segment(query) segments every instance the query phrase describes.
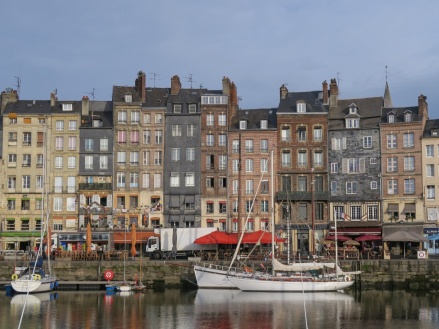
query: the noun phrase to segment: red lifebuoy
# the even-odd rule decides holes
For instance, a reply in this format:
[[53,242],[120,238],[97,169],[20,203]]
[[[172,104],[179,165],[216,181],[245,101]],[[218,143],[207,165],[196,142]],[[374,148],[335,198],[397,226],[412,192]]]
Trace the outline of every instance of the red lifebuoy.
[[114,276],[114,272],[111,270],[107,270],[104,272],[104,276],[105,280],[109,281],[113,279]]

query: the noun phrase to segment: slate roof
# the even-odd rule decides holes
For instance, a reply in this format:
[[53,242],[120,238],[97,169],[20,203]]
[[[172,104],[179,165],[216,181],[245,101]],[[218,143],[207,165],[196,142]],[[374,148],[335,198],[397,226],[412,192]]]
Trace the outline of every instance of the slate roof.
[[394,123],[403,123],[405,122],[404,118],[404,114],[409,110],[412,114],[412,122],[418,122],[422,120],[422,116],[420,115],[419,114],[419,110],[418,106],[414,106],[410,107],[399,107],[387,108],[383,108],[382,112],[381,123],[388,123],[388,114],[392,111],[395,115],[395,119]]
[[166,107],[167,101],[168,96],[170,92],[170,89],[166,88],[146,88],[146,100],[143,104],[144,107]]
[[327,113],[327,106],[322,105],[322,91],[307,91],[305,92],[288,92],[285,98],[280,100],[278,108],[277,113],[297,113],[297,107],[296,105],[298,101],[304,101],[306,104],[306,113],[310,112],[314,113],[316,112]]
[[89,104],[89,116],[80,116],[85,124],[81,124],[81,127],[91,127],[91,123],[90,119],[92,115],[96,119],[100,119],[102,122],[102,127],[113,128],[113,103],[110,101],[91,101]]
[[439,119],[435,119],[433,120],[427,120],[424,128],[423,137],[428,137],[439,138]]
[[191,104],[198,103],[202,100],[200,98],[202,94],[208,93],[207,89],[180,89],[178,94],[176,95],[172,95],[170,94],[168,98],[168,102],[172,104],[180,104],[178,103],[185,104]]
[[112,98],[113,102],[125,102],[124,98],[125,94],[130,93],[132,96],[132,101],[133,103],[137,103],[141,102],[141,97],[138,93],[136,88],[131,86],[113,86]]
[[51,114],[50,100],[35,100],[37,101],[29,100],[19,100],[19,101],[7,104],[4,110],[3,114],[13,113],[22,114]]
[[230,130],[239,130],[239,126],[240,120],[244,119],[247,120],[247,130],[251,130],[255,129],[257,130],[261,130],[260,123],[261,120],[268,120],[268,124],[267,129],[276,129],[277,125],[277,118],[276,114],[277,110],[276,108],[264,108],[260,109],[244,109],[246,110],[241,109],[237,111],[235,116],[232,118],[231,123]]
[[[383,101],[383,97],[372,97],[370,98],[342,99],[338,99],[336,108],[331,107],[329,111],[329,124],[328,129],[345,129],[345,119],[352,117],[360,117],[360,129],[369,128],[378,128],[381,120],[381,113]],[[353,103],[358,108],[356,116],[349,113],[349,108]]]

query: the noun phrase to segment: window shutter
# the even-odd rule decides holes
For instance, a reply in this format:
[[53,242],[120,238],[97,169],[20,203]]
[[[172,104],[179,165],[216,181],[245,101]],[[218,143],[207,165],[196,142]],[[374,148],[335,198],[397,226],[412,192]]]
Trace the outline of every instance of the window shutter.
[[342,149],[346,149],[347,147],[347,139],[348,138],[344,137],[342,139]]
[[360,158],[359,161],[359,169],[360,173],[365,173],[365,158]]
[[331,138],[331,146],[332,150],[333,150],[337,149],[335,148],[336,146],[335,142],[335,138]]
[[347,172],[348,174],[348,162],[346,158],[343,158],[342,161],[342,173],[346,174]]

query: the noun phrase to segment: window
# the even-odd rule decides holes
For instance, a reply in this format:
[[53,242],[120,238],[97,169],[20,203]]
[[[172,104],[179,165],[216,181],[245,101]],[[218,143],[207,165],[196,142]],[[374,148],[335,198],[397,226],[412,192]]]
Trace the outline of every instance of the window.
[[[75,211],[76,209],[75,201],[75,197],[67,197],[66,204],[66,210],[69,211]],[[61,229],[62,231],[62,228]]]
[[374,220],[374,221],[378,220],[378,206],[374,205],[371,205],[367,207],[368,220]]
[[354,181],[350,181],[346,182],[346,193],[349,194],[357,194],[358,190],[358,182]]
[[221,112],[218,116],[218,125],[221,126],[226,126],[227,122],[226,121],[227,119],[226,114],[222,113]]
[[239,184],[238,180],[233,180],[232,183],[232,194],[238,194]]
[[347,145],[347,138],[345,137],[341,138],[332,138],[331,140],[332,150],[337,150],[346,149]]
[[187,148],[186,151],[186,161],[191,162],[195,161],[195,148]]
[[260,140],[260,152],[263,153],[268,153],[268,140],[264,139],[262,140]]
[[117,163],[120,164],[125,164],[126,162],[126,152],[122,151],[118,151],[120,152],[117,152]]
[[21,210],[30,210],[30,199],[26,198],[22,198],[24,199],[21,199]]
[[121,124],[126,124],[127,122],[127,112],[125,111],[118,111],[118,123]]
[[56,169],[60,169],[63,168],[63,157],[61,156],[56,156],[55,159],[55,167]]
[[62,137],[56,137],[55,140],[55,149],[59,151],[62,151],[63,150],[64,138]]
[[314,141],[321,141],[322,139],[322,127],[314,127],[313,132],[313,137]]
[[426,176],[429,177],[434,177],[434,166],[433,164],[429,164],[427,165],[426,166]]
[[219,155],[219,170],[226,170],[227,168],[227,156],[225,155]]
[[281,141],[283,142],[287,142],[291,140],[291,136],[290,127],[282,127],[281,130]]
[[302,141],[302,142],[306,141],[307,138],[306,129],[305,127],[299,127],[298,129],[298,133],[297,135],[298,141]]
[[267,173],[268,171],[268,159],[260,159],[260,172]]
[[387,172],[396,172],[397,170],[397,157],[389,157],[391,158],[387,158]]
[[92,168],[93,170],[93,156],[85,156],[85,169],[91,170]]
[[171,151],[171,161],[176,162],[180,161],[180,148],[172,148]]
[[41,199],[36,199],[35,202],[35,210],[42,210],[43,204],[43,200]]
[[320,151],[316,152],[314,152],[314,165],[315,167],[319,167],[323,166],[323,153]]
[[155,189],[160,188],[161,188],[161,174],[154,174],[154,187]]
[[187,136],[190,137],[194,137],[195,135],[195,125],[191,124],[188,124],[187,127]]
[[177,172],[171,172],[170,182],[170,186],[173,187],[179,187],[180,184],[179,179],[179,173]]
[[435,186],[433,185],[428,185],[427,188],[427,199],[431,200],[434,199],[435,199]]
[[[138,186],[138,180],[139,176],[138,173],[130,173],[130,187],[135,188],[139,187]],[[129,205],[132,206],[132,204]]]
[[117,207],[120,208],[125,208],[125,197],[123,196],[117,196]]
[[23,158],[22,165],[24,167],[30,167],[31,165],[31,155],[29,154],[23,154]]
[[69,150],[76,150],[76,142],[77,140],[75,136],[72,136],[68,137],[68,146]]
[[219,177],[219,187],[222,188],[227,188],[227,178],[225,177]]
[[63,131],[64,129],[64,121],[60,120],[57,120],[56,123],[56,131]]
[[316,203],[315,204],[315,219],[321,221],[324,219],[324,209],[325,207],[323,203],[319,202],[318,202]]
[[214,146],[214,135],[212,134],[207,134],[206,137],[206,146]]
[[246,159],[246,169],[245,167],[246,171],[247,172],[253,172],[253,159]]
[[56,178],[55,176],[54,185],[55,185],[54,190],[55,193],[61,193],[63,190],[63,177],[59,176],[57,176]]
[[130,152],[130,165],[133,166],[138,166],[139,164],[139,152],[137,151],[132,151],[134,152]]
[[370,186],[371,189],[377,189],[378,187],[377,181],[371,181]]
[[214,213],[214,203],[212,202],[208,202],[210,201],[206,202],[206,212],[207,214],[211,214]]
[[253,207],[254,205],[252,200],[246,200],[246,213],[254,212],[253,211]]
[[154,117],[156,125],[157,124],[162,124],[163,122],[163,115],[160,113],[156,113]]
[[15,210],[16,204],[15,206],[15,201],[17,200],[13,199],[8,199],[7,202],[7,209],[10,210]]
[[128,93],[124,95],[124,101],[127,103],[131,103],[132,101],[132,94]]
[[281,163],[282,167],[291,167],[291,154],[289,150],[283,150],[282,152],[282,156]]
[[108,140],[107,138],[103,138],[101,139],[100,140],[100,150],[103,151],[108,151]]
[[29,175],[26,175],[22,176],[22,188],[27,189],[31,188],[30,187],[30,177]]
[[62,197],[54,197],[53,200],[53,210],[56,211],[62,211]]
[[355,221],[361,220],[361,206],[351,206],[351,220],[357,220]]
[[404,182],[404,194],[414,194],[415,192],[415,180],[413,179],[405,179]]
[[189,187],[194,186],[195,186],[195,174],[192,172],[187,172],[185,175],[185,186]]
[[370,158],[370,164],[373,165],[377,164],[377,158]]
[[394,123],[395,121],[395,115],[393,113],[389,113],[388,116],[388,123]]
[[298,191],[305,192],[303,191],[307,191],[307,177],[303,176],[299,176],[298,179]]
[[331,173],[338,173],[339,169],[339,167],[338,163],[331,163]]
[[139,111],[132,111],[131,114],[131,124],[138,124],[140,120],[140,115]]
[[290,192],[291,190],[291,177],[289,176],[282,176],[282,191],[285,192]]
[[93,151],[94,147],[94,140],[92,139],[85,139],[85,150],[88,151]]
[[150,174],[148,173],[143,173],[142,176],[142,188],[144,188],[149,189],[150,187]]
[[179,124],[173,124],[172,127],[172,136],[175,137],[181,137],[182,133],[181,135],[181,125]]
[[405,156],[404,159],[404,171],[414,171],[414,166],[415,160],[414,156]]
[[15,154],[8,154],[8,162],[11,167],[12,165],[15,166],[16,164],[17,159],[17,155]]
[[206,169],[209,170],[214,169],[214,155],[208,154],[210,155],[206,155]]
[[350,119],[346,119],[346,128],[359,128],[359,119],[355,118],[348,118]]
[[434,146],[432,145],[426,145],[426,157],[434,157]]
[[125,186],[126,181],[125,178],[125,172],[117,172],[117,187],[120,188],[124,188]]
[[144,113],[143,116],[143,122],[146,124],[150,124],[151,122],[151,114],[149,113]]
[[118,143],[123,144],[125,144],[127,141],[127,134],[126,130],[119,130],[117,133],[117,139]]
[[132,130],[130,133],[130,140],[132,144],[138,144],[139,142],[139,131],[137,130]]
[[214,177],[207,177],[206,180],[206,187],[209,188],[214,188]]
[[189,104],[188,107],[188,113],[192,114],[197,112],[197,104]]
[[397,179],[389,179],[387,182],[387,193],[390,195],[398,194],[398,183]]
[[104,155],[100,155],[99,158],[99,169],[108,169],[108,156]]
[[307,155],[306,151],[299,151],[298,154],[298,166],[306,166],[307,164]]
[[410,148],[414,147],[414,133],[404,133],[403,136],[403,147],[406,148]]
[[330,186],[331,186],[330,190],[331,188],[331,195],[337,195],[337,181],[331,181]]
[[248,194],[254,194],[253,184],[253,180],[246,180],[246,188],[245,193]]
[[11,189],[15,189],[16,187],[16,177],[14,176],[9,176],[8,179],[8,188]]
[[162,165],[162,151],[155,151],[154,154],[154,164],[157,165]]
[[300,113],[305,113],[306,111],[306,103],[300,102],[298,102],[297,105],[297,112]]
[[17,124],[17,118],[10,118],[9,123],[12,124]]
[[366,136],[364,137],[363,138],[363,148],[372,148],[372,136]]
[[69,156],[68,159],[68,168],[76,168],[76,157],[74,156]]
[[146,165],[150,165],[150,151],[143,151],[143,165],[148,166]]
[[232,143],[232,153],[239,153],[239,148],[240,150],[239,144],[239,140],[233,140]]
[[214,114],[210,113],[209,112],[206,116],[206,126],[213,126],[214,124]]
[[260,186],[260,190],[261,192],[259,193],[264,194],[268,194],[269,192],[269,181],[267,180],[262,180]]
[[143,133],[143,144],[147,144],[145,145],[151,144],[151,131],[149,130],[144,130]]
[[260,205],[260,212],[263,213],[268,213],[269,211],[269,205],[268,200],[261,200]]
[[261,119],[260,124],[261,129],[267,129],[268,127],[268,121],[266,120],[262,120]]
[[156,145],[161,144],[162,144],[162,131],[160,130],[156,130],[155,133],[155,143]]
[[412,120],[412,114],[410,112],[406,112],[404,115],[404,122],[411,122]]
[[298,216],[299,220],[306,221],[308,219],[307,216],[307,204],[305,203],[299,203],[298,208]]
[[239,160],[237,159],[233,159],[232,162],[232,170],[235,174],[236,173],[239,171]]
[[182,105],[180,104],[174,104],[173,107],[173,113],[181,113],[182,109]]
[[221,146],[226,146],[226,135],[224,134],[219,134],[218,137],[218,145]]
[[244,130],[247,129],[247,121],[245,120],[240,120],[240,130]]

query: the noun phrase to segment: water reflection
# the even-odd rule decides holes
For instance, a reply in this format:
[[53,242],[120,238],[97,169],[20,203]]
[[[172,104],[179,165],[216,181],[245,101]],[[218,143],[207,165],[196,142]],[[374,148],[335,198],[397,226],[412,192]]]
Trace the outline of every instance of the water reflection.
[[[177,290],[167,290],[163,292],[129,293],[81,292],[62,292],[48,294],[30,295],[26,302],[22,328],[210,328],[228,329],[233,328],[347,328],[381,328],[385,329],[426,328],[439,328],[439,295],[435,294],[416,295],[403,291],[367,291],[359,295],[335,293],[287,293],[264,293],[242,292],[235,290],[202,290],[190,292],[181,292]],[[11,298],[0,294],[0,328],[17,328],[25,301],[24,295],[17,295]]]

